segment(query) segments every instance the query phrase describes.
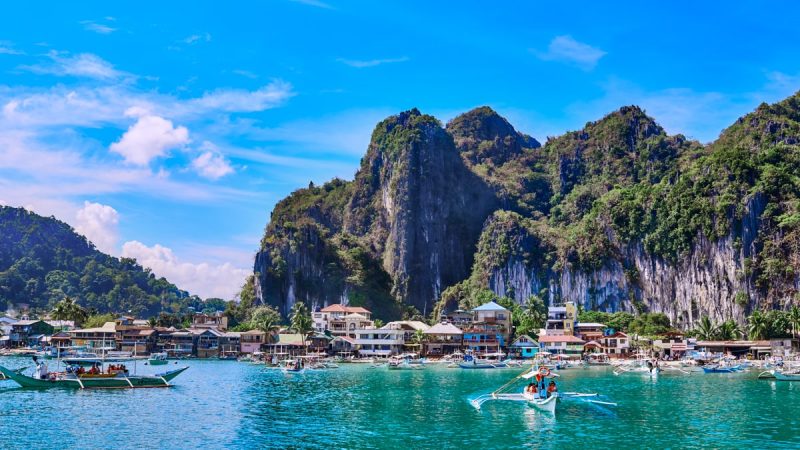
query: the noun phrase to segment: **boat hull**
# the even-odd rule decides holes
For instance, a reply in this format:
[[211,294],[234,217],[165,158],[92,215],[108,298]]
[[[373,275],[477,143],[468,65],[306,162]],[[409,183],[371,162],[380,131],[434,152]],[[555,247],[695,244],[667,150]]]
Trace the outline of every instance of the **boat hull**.
[[556,409],[557,395],[553,395],[546,399],[528,399],[528,405],[537,409],[538,410],[552,414],[555,414]]
[[0,366],[1,373],[24,388],[42,389],[55,388],[80,389],[119,389],[142,388],[169,387],[170,381],[185,371],[188,367],[178,369],[154,376],[124,376],[97,378],[65,378],[53,380],[41,380],[17,373],[4,367]]
[[163,365],[167,365],[168,363],[169,362],[165,360],[161,360],[155,359],[157,360],[148,360],[148,363],[152,366]]
[[772,373],[776,380],[783,381],[800,381],[800,374],[786,374],[776,371],[772,371]]

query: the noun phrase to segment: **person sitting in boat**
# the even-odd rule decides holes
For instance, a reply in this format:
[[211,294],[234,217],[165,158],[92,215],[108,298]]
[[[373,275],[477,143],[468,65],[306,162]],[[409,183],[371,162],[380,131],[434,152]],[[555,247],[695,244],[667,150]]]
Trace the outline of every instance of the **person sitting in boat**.
[[81,366],[76,370],[76,374],[78,375],[82,375],[86,373],[85,368]]
[[525,389],[525,392],[530,394],[534,394],[537,392],[537,388],[535,383],[531,382]]
[[550,397],[553,393],[557,392],[557,387],[554,381],[551,380],[547,388],[547,397]]

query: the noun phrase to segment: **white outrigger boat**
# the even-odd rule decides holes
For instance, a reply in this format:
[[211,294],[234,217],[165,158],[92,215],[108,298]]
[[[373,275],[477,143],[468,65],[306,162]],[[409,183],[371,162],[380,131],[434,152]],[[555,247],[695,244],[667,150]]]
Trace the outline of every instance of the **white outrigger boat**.
[[484,358],[478,358],[473,354],[469,353],[464,356],[463,361],[458,364],[459,367],[463,369],[492,369],[505,368],[509,367],[508,363],[504,360],[505,356],[503,353],[492,353],[484,355]]
[[[482,395],[470,400],[470,404],[480,411],[482,405],[488,401],[497,400],[522,402],[540,411],[555,415],[557,402],[561,400],[574,399],[590,403],[609,406],[617,406],[616,403],[597,400],[598,394],[594,393],[559,392],[554,379],[560,375],[552,373],[547,367],[534,367],[528,371],[524,372],[496,390],[491,393]],[[504,392],[514,385],[520,379],[530,379],[535,377],[535,381],[526,386],[522,393],[510,393]]]
[[424,360],[419,358],[417,354],[410,353],[400,354],[389,359],[386,367],[390,370],[421,370],[425,368]]

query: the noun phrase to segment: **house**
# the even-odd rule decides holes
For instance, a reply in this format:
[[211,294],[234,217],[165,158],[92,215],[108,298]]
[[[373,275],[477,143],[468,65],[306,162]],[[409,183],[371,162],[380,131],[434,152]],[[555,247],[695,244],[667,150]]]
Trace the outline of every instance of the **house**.
[[41,320],[21,320],[12,324],[11,327],[10,341],[11,345],[16,347],[25,345],[26,346],[33,342],[34,346],[38,345],[38,341],[41,336],[53,334],[54,330],[52,326]]
[[617,357],[625,357],[631,353],[631,344],[629,336],[625,333],[618,331],[610,335],[604,336],[597,341],[601,346],[603,352],[612,358]]
[[157,345],[157,333],[155,329],[125,328],[127,329],[118,329],[115,336],[117,347],[120,351],[129,352],[134,355],[139,355],[148,354],[156,351]]
[[219,356],[219,343],[220,337],[224,335],[224,332],[220,331],[216,328],[192,328],[188,330],[195,336],[195,355],[199,358],[214,358]]
[[251,330],[240,334],[240,348],[242,353],[250,354],[262,351],[262,346],[266,341],[267,333],[260,330]]
[[132,317],[122,316],[115,320],[116,337],[115,335],[117,348],[121,351],[130,353],[136,355],[147,354],[156,351],[158,333],[148,325],[139,323]]
[[[354,330],[358,328],[366,328],[374,325],[371,320],[371,312],[363,307],[351,306],[347,306],[340,304],[333,304],[312,313],[312,318],[314,330],[318,332],[330,331],[334,336],[343,335],[348,335],[348,331]],[[345,317],[354,314],[358,315],[362,317],[351,317],[351,321],[344,320]],[[368,323],[362,323],[356,322],[352,329],[350,327],[354,320]]]
[[469,327],[473,321],[474,315],[472,311],[462,310],[458,310],[448,313],[443,313],[440,317],[440,322],[445,323],[449,323],[454,325],[462,330]]
[[481,325],[488,325],[493,326],[502,337],[500,345],[504,347],[512,332],[512,319],[510,311],[495,302],[491,301],[473,309],[473,319],[472,326]]
[[303,335],[296,333],[278,333],[274,341],[263,345],[264,351],[266,354],[271,355],[280,359],[284,356],[290,356],[301,355],[306,352],[306,340]]
[[683,334],[674,332],[670,332],[652,341],[653,349],[663,356],[669,356],[673,358],[679,358],[685,355],[690,349],[689,340],[685,338]]
[[373,328],[356,330],[355,335],[354,344],[360,356],[378,356],[385,357],[401,353],[406,343],[405,338],[406,330],[400,327],[392,328],[383,327],[379,329]]
[[331,342],[331,349],[334,353],[339,354],[350,354],[354,353],[357,349],[356,340],[347,336],[336,336]]
[[562,306],[552,306],[548,308],[548,318],[544,329],[542,335],[554,336],[573,335],[575,331],[575,325],[577,322],[577,308],[573,302],[567,302]]
[[498,353],[504,345],[504,335],[498,329],[496,325],[482,324],[476,324],[464,330],[463,331],[462,345],[474,353],[481,354]]
[[386,324],[380,329],[391,330],[401,330],[403,335],[404,345],[404,349],[408,351],[421,352],[421,344],[418,344],[415,337],[418,332],[423,332],[430,328],[428,325],[420,321],[394,321]]
[[545,351],[553,354],[580,355],[584,349],[584,341],[577,337],[572,335],[565,335],[549,335],[539,336],[539,346],[541,351]]
[[87,347],[92,351],[102,354],[106,352],[116,350],[116,327],[115,322],[106,322],[102,327],[72,330],[67,332],[71,337],[73,346]]
[[513,341],[509,348],[512,355],[519,358],[533,358],[539,352],[539,343],[528,335],[521,335]]
[[223,333],[219,338],[219,354],[222,356],[237,356],[241,351],[241,332],[232,332],[228,331]]
[[71,341],[72,339],[71,335],[65,331],[60,331],[50,336],[50,345],[58,350],[59,354],[66,352],[69,347],[71,347],[72,343]]
[[579,322],[575,324],[575,330],[574,335],[585,341],[600,340],[604,335],[606,325],[600,323],[584,322]]
[[192,323],[191,328],[196,329],[215,329],[223,331],[227,329],[228,319],[222,312],[217,312],[211,315],[207,314],[195,314],[192,318]]
[[189,330],[181,330],[179,331],[169,331],[163,335],[168,338],[164,344],[164,351],[166,351],[170,357],[184,358],[196,355],[196,348],[197,336]]
[[308,337],[309,345],[309,351],[316,353],[323,353],[327,352],[327,350],[333,338],[331,335],[325,333],[315,332]]
[[448,355],[460,350],[462,345],[463,337],[463,331],[451,323],[439,323],[424,331],[425,341],[423,345],[424,354],[429,356]]
[[0,335],[6,336],[10,336],[12,332],[12,324],[16,323],[17,319],[12,318],[8,316],[2,316],[0,319]]

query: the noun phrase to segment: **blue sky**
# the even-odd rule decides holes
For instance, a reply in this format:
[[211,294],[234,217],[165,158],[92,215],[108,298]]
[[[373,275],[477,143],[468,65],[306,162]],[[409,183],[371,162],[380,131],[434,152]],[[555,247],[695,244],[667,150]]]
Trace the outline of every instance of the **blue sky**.
[[5,5],[0,20],[0,203],[59,217],[89,237],[103,251],[135,258],[185,289],[203,296],[232,297],[248,271],[273,204],[297,188],[336,177],[352,179],[376,121],[414,106],[445,121],[475,106],[490,105],[539,141],[580,127],[625,104],[639,104],[670,132],[710,142],[726,126],[764,101],[777,101],[800,89],[800,27],[795,26],[800,7],[790,2],[708,4],[619,2],[614,6],[563,2],[360,2],[275,0],[222,6],[220,2],[90,2],[14,3]]

